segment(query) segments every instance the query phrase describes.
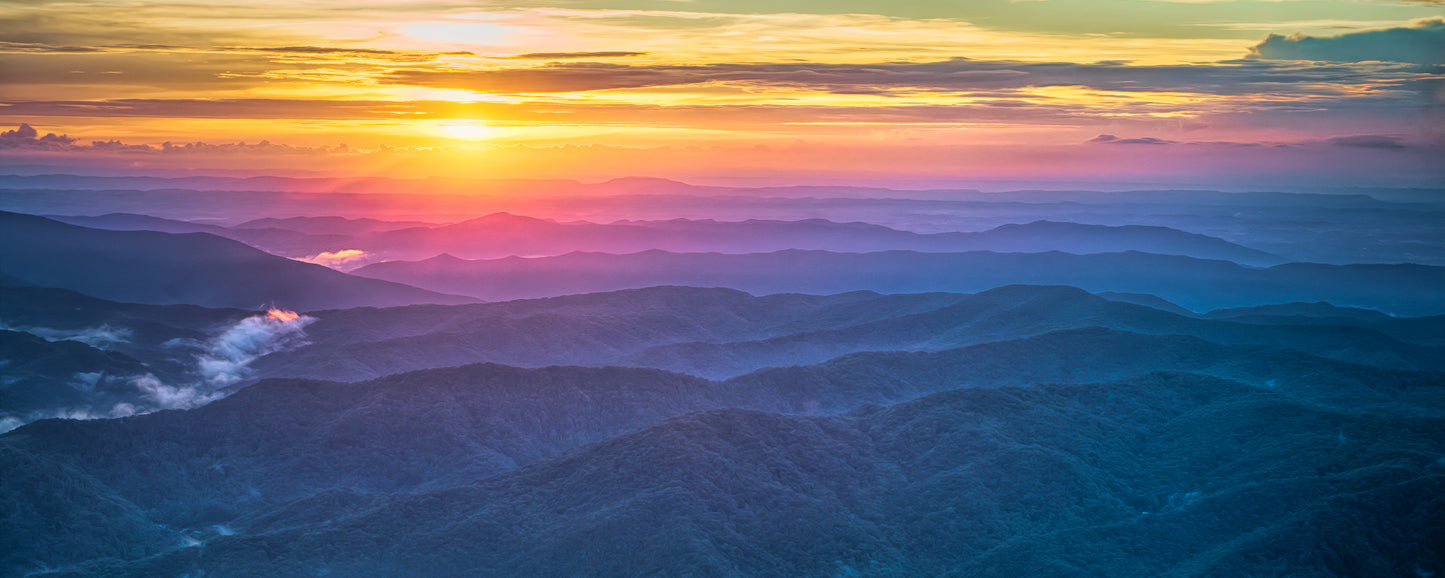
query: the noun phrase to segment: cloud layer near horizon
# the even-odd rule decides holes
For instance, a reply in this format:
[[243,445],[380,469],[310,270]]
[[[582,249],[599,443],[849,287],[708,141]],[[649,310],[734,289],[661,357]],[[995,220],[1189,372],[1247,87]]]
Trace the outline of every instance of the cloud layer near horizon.
[[[575,165],[528,163],[528,176],[624,176],[644,170],[616,164],[613,149],[774,148],[798,140],[885,153],[919,147],[966,150],[1038,148],[1039,161],[1009,165],[1023,172],[1049,171],[1045,150],[1058,146],[1084,147],[1096,135],[1124,135],[1112,144],[1209,143],[1301,144],[1382,135],[1401,150],[1445,143],[1441,46],[1445,23],[1426,2],[1365,6],[1358,2],[1185,4],[1131,0],[978,3],[948,8],[935,2],[768,3],[698,0],[659,7],[647,2],[587,0],[561,8],[501,2],[482,8],[465,2],[404,3],[217,4],[202,12],[182,5],[141,2],[122,14],[93,2],[28,5],[0,18],[0,65],[6,70],[0,122],[43,129],[0,134],[0,146],[16,155],[72,152],[246,154],[266,159],[394,148],[409,150],[593,147],[592,159]],[[744,155],[720,160],[715,170],[735,170]],[[888,171],[888,166],[849,166],[840,171]],[[1125,156],[1108,170],[1128,170]]]

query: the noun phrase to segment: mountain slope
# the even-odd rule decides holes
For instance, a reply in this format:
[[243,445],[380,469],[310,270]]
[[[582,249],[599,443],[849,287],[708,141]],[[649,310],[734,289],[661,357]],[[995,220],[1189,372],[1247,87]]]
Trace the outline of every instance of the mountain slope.
[[[751,341],[682,343],[656,346],[623,358],[625,364],[660,368],[717,378],[742,374],[763,367],[816,363],[851,352],[936,350],[1040,334],[1067,328],[1105,327],[1151,334],[1196,336],[1221,343],[1266,345],[1298,350],[1334,359],[1393,368],[1435,370],[1444,369],[1440,347],[1400,341],[1371,329],[1350,324],[1336,326],[1307,319],[1295,325],[1287,317],[1266,325],[1195,319],[1139,305],[1111,301],[1072,287],[1038,286],[1007,286],[982,292],[935,310],[831,329],[823,329]],[[1436,327],[1434,334],[1445,333],[1445,327]]]
[[553,256],[572,252],[631,253],[655,249],[677,252],[759,253],[791,249],[860,252],[903,250],[934,252],[990,251],[1005,252],[1038,252],[1061,250],[1073,253],[1094,253],[1139,250],[1237,262],[1252,265],[1276,265],[1285,259],[1216,238],[1155,226],[1109,226],[1047,221],[1002,226],[987,231],[922,234],[860,222],[839,223],[823,219],[719,221],[679,219],[660,221],[625,220],[606,224],[586,222],[562,222],[502,213],[498,213],[455,224],[429,228],[415,227],[356,237],[351,244],[361,249],[387,255],[393,260],[422,259],[445,253],[468,259],[485,259],[512,256]]
[[[238,241],[275,255],[297,258],[312,256],[328,251],[333,251],[346,248],[351,238],[349,235],[323,232],[331,221],[322,221],[319,231],[294,230],[282,227],[247,227],[243,225],[229,228],[218,225],[166,219],[142,215],[122,213],[112,213],[98,216],[46,216],[52,220],[83,227],[116,231],[152,231],[170,233],[191,233],[202,232]],[[292,226],[303,227],[306,220]]]
[[[1445,537],[1445,471],[1439,464],[1445,421],[1322,410],[1240,384],[1188,375],[1154,374],[1120,383],[956,390],[885,408],[867,408],[844,417],[805,417],[728,409],[688,415],[507,474],[444,489],[381,497],[369,503],[330,493],[235,523],[234,533],[132,564],[99,563],[62,576],[187,573],[386,576],[423,572],[437,576],[563,576],[594,574],[739,576],[934,575],[1239,575],[1243,574],[1396,575],[1445,571],[1432,549]],[[344,515],[313,522],[316,510],[340,507]]]
[[264,357],[254,364],[259,376],[359,380],[404,371],[482,362],[532,367],[561,364],[653,367],[718,379],[763,368],[813,363],[860,351],[937,350],[1040,334],[1062,329],[1100,326],[1160,335],[1193,335],[1225,343],[1266,345],[1299,350],[1334,359],[1401,369],[1441,369],[1440,344],[1445,331],[1428,318],[1394,320],[1411,331],[1390,328],[1321,325],[1307,318],[1292,324],[1285,319],[1268,326],[1181,316],[1143,306],[1108,301],[1071,287],[1011,286],[971,295],[945,294],[882,295],[858,292],[821,297],[789,294],[754,297],[735,290],[665,287],[461,306],[420,306],[326,312],[306,328],[312,344]]
[[271,255],[237,242],[203,233],[172,234],[144,231],[105,231],[69,225],[39,217],[0,211],[0,272],[36,285],[69,289],[108,300],[157,304],[187,303],[215,307],[236,307],[252,309],[269,304],[299,310],[426,303],[466,303],[473,299],[436,293],[396,283],[354,277],[322,267]]
[[966,296],[949,294],[885,295],[862,292],[826,296],[778,295],[755,297],[735,290],[676,287],[656,287],[644,289],[464,306],[432,306],[334,311],[317,316],[317,322],[307,327],[311,345],[265,357],[254,365],[260,375],[347,380],[369,379],[403,371],[485,362],[532,367],[552,365],[616,365],[629,355],[659,345],[694,342],[725,342],[753,340],[799,332],[843,327],[876,320],[927,312],[958,302]]
[[[331,520],[378,496],[441,491],[563,456],[582,447],[699,410],[734,408],[790,413],[836,414],[862,406],[897,403],[942,391],[1137,378],[1159,370],[1195,372],[1238,379],[1233,387],[1283,399],[1316,412],[1362,413],[1387,421],[1441,420],[1442,374],[1378,370],[1270,348],[1215,345],[1195,338],[1147,336],[1091,328],[931,354],[860,354],[818,366],[764,371],[721,383],[648,369],[554,367],[534,370],[484,364],[415,372],[354,384],[298,380],[266,380],[203,407],[113,420],[43,420],[0,436],[0,445],[14,450],[1,470],[38,460],[105,482],[86,495],[102,490],[154,522],[209,538],[251,523],[284,529],[301,509],[318,520]],[[83,561],[86,552],[42,550],[31,541],[17,556],[54,565]],[[70,498],[56,493],[44,507],[64,510]],[[37,490],[6,485],[25,483],[0,478],[0,490],[23,493]],[[302,506],[288,502],[313,499],[325,501]],[[40,523],[26,518],[23,528]]]

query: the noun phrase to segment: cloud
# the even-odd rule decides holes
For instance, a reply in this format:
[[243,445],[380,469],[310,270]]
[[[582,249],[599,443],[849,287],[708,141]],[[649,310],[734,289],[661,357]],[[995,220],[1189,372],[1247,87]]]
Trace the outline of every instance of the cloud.
[[692,65],[628,65],[604,62],[555,62],[529,68],[466,70],[413,68],[389,73],[382,79],[400,84],[501,93],[555,93],[619,89],[636,89],[712,83],[745,86],[801,89],[843,94],[905,92],[978,92],[1050,87],[1079,87],[1096,90],[1128,92],[1178,92],[1219,95],[1283,94],[1288,95],[1343,94],[1353,85],[1383,86],[1434,76],[1418,66],[1344,63],[1323,65],[1253,59],[1203,65],[1131,65],[1119,62],[1076,63],[1062,62],[1029,62],[956,58],[932,62],[891,62],[860,64],[802,63],[727,63]]
[[283,47],[228,47],[220,49],[227,51],[250,52],[266,52],[312,54],[350,54],[373,55],[390,55],[397,54],[397,51],[376,49],[333,47],[305,46],[285,46]]
[[126,328],[117,328],[106,325],[91,328],[71,329],[61,329],[41,327],[29,327],[11,326],[0,320],[0,329],[26,332],[51,342],[60,341],[77,341],[98,348],[103,348],[113,345],[128,342],[131,336],[131,331]]
[[39,136],[39,132],[27,123],[22,123],[17,129],[0,133],[0,149],[15,149],[53,151],[69,150],[75,146],[75,139],[67,136],[48,133],[43,136]]
[[1088,140],[1089,143],[1118,144],[1136,144],[1161,145],[1176,144],[1176,141],[1167,140],[1151,137],[1146,137],[1122,139],[1112,134],[1101,134]]
[[283,310],[271,309],[264,315],[253,316],[242,320],[219,335],[208,344],[208,351],[198,356],[198,369],[206,384],[214,389],[231,385],[244,379],[248,372],[248,365],[256,359],[292,346],[301,344],[305,337],[304,328],[314,322],[315,318]]
[[1355,135],[1330,138],[1326,141],[1336,146],[1378,149],[1403,149],[1407,147],[1399,137],[1384,135]]
[[1435,65],[1445,64],[1445,16],[1415,21],[1411,26],[1357,32],[1331,37],[1316,37],[1299,34],[1286,36],[1271,34],[1262,42],[1251,49],[1251,57],[1269,60],[1295,60],[1349,62],[1382,61]]
[[508,59],[550,60],[567,59],[608,58],[643,56],[647,52],[609,51],[600,52],[543,52],[529,53],[506,57]]
[[[213,390],[205,390],[193,385],[183,385],[175,386],[165,384],[153,375],[147,374],[132,379],[131,384],[153,402],[156,409],[187,409],[199,406],[219,398],[221,394]],[[127,408],[133,412],[137,411],[135,407],[127,404]]]
[[[266,139],[254,144],[244,142],[213,144],[200,141],[180,144],[165,142],[158,146],[143,144],[128,144],[117,140],[105,141],[93,141],[89,144],[79,144],[77,138],[49,133],[38,137],[38,131],[24,122],[17,129],[0,133],[0,150],[36,152],[150,153],[174,155],[195,154],[256,154],[279,155],[344,154],[353,152],[344,144],[333,147],[311,147],[272,143]],[[111,116],[95,108],[90,108],[97,111],[97,116]],[[87,103],[95,106],[100,103]]]
[[358,267],[366,261],[370,260],[372,256],[360,249],[346,249],[332,252],[323,252],[319,254],[302,258],[297,260],[325,266],[331,268],[341,270],[347,270]]
[[0,41],[0,50],[11,52],[52,53],[87,53],[102,52],[100,48],[85,46],[58,46],[44,43],[32,42],[18,42]]

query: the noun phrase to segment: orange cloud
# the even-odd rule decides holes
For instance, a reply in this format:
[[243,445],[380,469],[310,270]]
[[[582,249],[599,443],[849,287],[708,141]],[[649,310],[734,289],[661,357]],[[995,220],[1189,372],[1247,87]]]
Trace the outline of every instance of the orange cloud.
[[300,259],[299,260],[341,270],[351,269],[360,265],[371,256],[364,251],[357,249],[345,249],[332,252],[324,252]]

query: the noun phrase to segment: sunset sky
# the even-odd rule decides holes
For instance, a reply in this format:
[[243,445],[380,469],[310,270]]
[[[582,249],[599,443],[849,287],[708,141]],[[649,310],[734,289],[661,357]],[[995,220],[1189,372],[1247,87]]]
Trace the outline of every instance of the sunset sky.
[[1445,173],[1445,0],[800,0],[308,1],[192,2],[11,0],[0,5],[0,151],[6,170],[176,174],[334,174],[602,179],[650,175],[704,183],[813,183],[926,184],[1045,180],[1201,184],[1329,184],[1339,186],[1438,186]]

